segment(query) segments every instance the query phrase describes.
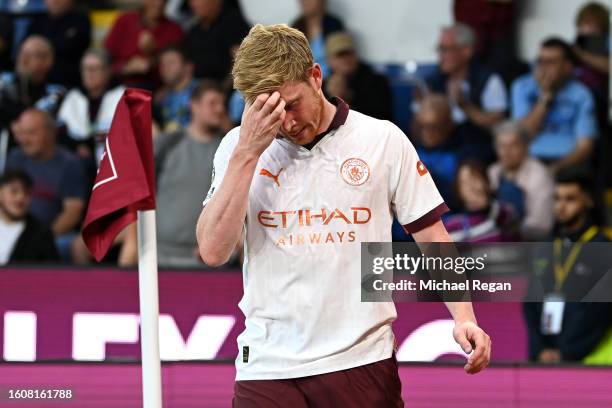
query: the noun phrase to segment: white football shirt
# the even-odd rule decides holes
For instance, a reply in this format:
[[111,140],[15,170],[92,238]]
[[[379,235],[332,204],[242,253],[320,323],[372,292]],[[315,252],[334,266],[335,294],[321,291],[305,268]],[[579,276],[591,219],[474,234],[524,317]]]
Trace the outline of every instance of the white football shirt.
[[[348,109],[344,102],[338,100],[338,108],[330,131],[310,150],[281,138],[276,138],[259,159],[249,193],[246,221],[245,254],[243,273],[244,295],[239,305],[245,316],[246,329],[238,337],[237,380],[281,379],[308,376],[346,369],[371,363],[391,357],[395,345],[391,325],[397,315],[393,302],[361,302],[360,276],[360,242],[390,242],[393,216],[409,229],[418,230],[438,219],[446,207],[429,174],[418,158],[416,151],[402,131],[390,122],[378,120]],[[214,179],[204,204],[210,200],[222,182],[231,154],[239,138],[239,128],[235,128],[222,140],[214,159]]]

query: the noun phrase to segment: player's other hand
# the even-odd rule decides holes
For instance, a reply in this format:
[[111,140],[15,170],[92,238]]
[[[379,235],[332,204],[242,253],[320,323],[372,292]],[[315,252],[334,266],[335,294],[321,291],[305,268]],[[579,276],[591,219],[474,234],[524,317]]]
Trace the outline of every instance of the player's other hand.
[[491,347],[491,339],[482,329],[472,322],[465,322],[456,324],[453,330],[453,336],[455,340],[461,347],[466,354],[469,354],[467,363],[465,364],[464,369],[468,374],[476,374],[488,366],[490,361]]
[[247,104],[241,120],[240,137],[240,143],[243,148],[255,154],[259,157],[263,152],[272,142],[279,132],[279,130],[285,118],[285,102],[280,96],[280,92],[275,92],[271,94],[261,94],[254,100],[252,104]]

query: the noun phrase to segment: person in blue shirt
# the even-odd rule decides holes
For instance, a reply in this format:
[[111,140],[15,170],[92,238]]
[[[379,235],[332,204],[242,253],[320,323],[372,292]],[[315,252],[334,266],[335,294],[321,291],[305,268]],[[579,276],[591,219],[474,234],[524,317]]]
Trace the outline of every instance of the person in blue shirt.
[[592,155],[596,138],[598,134],[594,101],[589,89],[571,76],[574,66],[572,49],[566,42],[557,38],[549,38],[542,43],[533,73],[520,77],[513,83],[511,92],[512,104],[512,117],[521,122],[531,136],[530,153],[548,164],[553,173],[565,168],[578,166],[585,163]]

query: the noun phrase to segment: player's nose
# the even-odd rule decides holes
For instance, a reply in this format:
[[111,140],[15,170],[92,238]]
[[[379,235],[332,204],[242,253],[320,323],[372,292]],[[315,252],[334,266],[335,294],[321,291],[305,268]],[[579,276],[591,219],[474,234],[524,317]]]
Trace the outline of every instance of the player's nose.
[[282,124],[283,130],[285,133],[289,133],[290,134],[295,127],[297,123],[294,118],[287,114]]

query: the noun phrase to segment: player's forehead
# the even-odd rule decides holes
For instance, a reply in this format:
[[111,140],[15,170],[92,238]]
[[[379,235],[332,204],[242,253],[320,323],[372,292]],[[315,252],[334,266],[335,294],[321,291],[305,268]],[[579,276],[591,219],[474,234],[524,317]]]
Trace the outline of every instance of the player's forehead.
[[278,90],[282,99],[284,99],[286,103],[290,103],[293,101],[298,99],[304,95],[307,89],[308,85],[305,81],[286,81]]

